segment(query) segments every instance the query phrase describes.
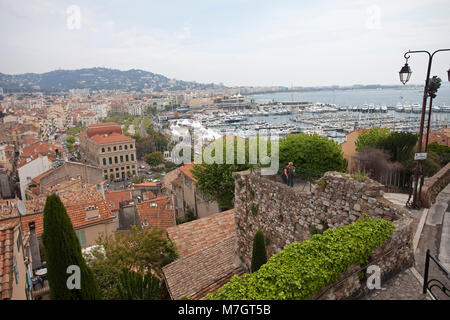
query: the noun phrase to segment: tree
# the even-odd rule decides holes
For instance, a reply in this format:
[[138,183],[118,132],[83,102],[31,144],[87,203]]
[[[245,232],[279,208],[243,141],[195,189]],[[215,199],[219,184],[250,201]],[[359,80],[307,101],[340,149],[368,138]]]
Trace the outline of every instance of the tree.
[[267,262],[267,255],[265,243],[265,238],[262,232],[261,231],[257,231],[254,237],[253,242],[252,260],[251,263],[251,271],[252,273],[258,271],[261,266]]
[[379,142],[382,149],[386,151],[390,156],[390,160],[394,162],[398,162],[402,163],[413,157],[413,150],[418,140],[417,135],[411,133],[403,132],[392,131],[388,136],[381,138]]
[[390,134],[389,128],[382,128],[374,127],[369,130],[364,128],[363,133],[360,134],[355,142],[357,152],[364,147],[370,147],[379,149],[383,149],[385,141]]
[[119,279],[120,281],[118,288],[119,295],[122,300],[161,300],[161,296],[163,292],[161,285],[161,281],[157,278],[150,272],[148,272],[144,275],[136,272],[131,271],[127,269],[123,269]]
[[279,147],[280,171],[283,168],[285,163],[292,161],[296,168],[309,170],[319,176],[328,171],[334,171],[345,172],[345,162],[340,145],[333,140],[315,134],[311,135],[303,133],[299,134],[291,134],[280,140]]
[[[233,208],[235,181],[233,174],[235,172],[246,170],[250,168],[248,161],[248,141],[245,141],[245,164],[237,164],[237,145],[239,137],[234,137],[234,159],[233,164],[226,164],[226,143],[223,143],[223,155],[222,164],[214,163],[209,164],[203,160],[201,165],[194,165],[191,172],[197,181],[196,185],[202,192],[213,200],[217,202],[221,210],[227,210]],[[214,144],[220,140],[216,140],[210,144]],[[216,152],[212,152],[212,156],[214,156]],[[202,157],[205,155],[202,152]]]
[[152,167],[157,166],[160,164],[164,163],[164,156],[162,152],[151,152],[153,153],[146,154],[145,157],[145,161]]
[[154,228],[149,229],[139,230],[136,226],[132,226],[130,230],[126,231],[117,232],[113,235],[101,235],[96,243],[104,249],[104,261],[111,265],[115,266],[120,269],[135,269],[137,272],[146,273],[152,269],[157,275],[161,275],[163,266],[174,261],[177,257],[177,253],[175,245],[166,235],[166,233],[162,230]]
[[441,145],[436,142],[433,142],[428,145],[428,150],[431,151],[435,152],[439,157],[440,159],[440,163],[442,167],[446,165],[446,164],[450,162],[450,147],[449,147],[445,145]]
[[[50,288],[51,300],[90,300],[99,298],[99,290],[92,272],[88,267],[82,255],[79,241],[75,233],[69,217],[63,204],[57,195],[53,194],[47,197],[44,212],[44,231],[42,237],[45,251],[47,266],[47,275]],[[74,265],[80,267],[80,273],[81,289],[68,289],[67,285],[68,277],[67,268]]]

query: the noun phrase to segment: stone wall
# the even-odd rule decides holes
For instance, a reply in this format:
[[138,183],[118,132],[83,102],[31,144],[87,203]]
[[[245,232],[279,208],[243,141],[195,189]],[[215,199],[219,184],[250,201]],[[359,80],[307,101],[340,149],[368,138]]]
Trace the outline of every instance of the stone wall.
[[445,166],[432,177],[425,181],[422,187],[421,197],[422,205],[426,208],[428,208],[434,203],[437,196],[450,182],[450,163]]
[[[236,231],[238,240],[237,253],[245,270],[250,271],[253,238],[256,231],[261,230],[267,239],[267,249],[268,257],[280,251],[289,244],[295,241],[299,242],[310,239],[313,234],[321,231],[325,228],[333,228],[351,223],[358,219],[363,212],[375,218],[382,218],[392,221],[396,227],[394,234],[383,246],[374,250],[369,262],[373,262],[382,268],[382,278],[386,278],[412,264],[413,260],[411,225],[412,220],[408,211],[390,202],[383,197],[383,190],[384,186],[372,180],[362,182],[352,179],[350,175],[336,172],[329,172],[324,175],[310,193],[299,191],[277,182],[272,181],[256,172],[244,171],[236,174],[235,200]],[[349,296],[361,294],[363,290],[358,274],[362,268],[358,266],[354,266],[347,271],[335,285],[329,287],[326,294],[322,292],[320,297],[340,299]]]

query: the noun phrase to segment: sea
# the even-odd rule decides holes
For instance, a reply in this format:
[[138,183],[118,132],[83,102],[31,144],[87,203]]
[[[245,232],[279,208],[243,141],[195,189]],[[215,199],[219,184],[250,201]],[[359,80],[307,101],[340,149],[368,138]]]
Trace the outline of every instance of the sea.
[[[267,102],[300,101],[305,101],[313,103],[323,103],[334,104],[342,106],[360,106],[364,104],[370,104],[392,106],[396,106],[399,102],[403,104],[417,104],[422,105],[423,95],[423,88],[418,87],[414,88],[405,87],[401,89],[380,89],[366,90],[368,89],[315,91],[307,92],[288,92],[247,96],[247,100],[252,100],[261,103]],[[441,106],[444,105],[450,106],[450,83],[442,83],[437,93],[437,97],[433,99],[433,105]]]

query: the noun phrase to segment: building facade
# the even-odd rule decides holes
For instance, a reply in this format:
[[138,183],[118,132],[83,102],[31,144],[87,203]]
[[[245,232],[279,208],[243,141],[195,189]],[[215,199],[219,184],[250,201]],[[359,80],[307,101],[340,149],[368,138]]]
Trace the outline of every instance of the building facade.
[[101,123],[88,126],[87,131],[80,133],[80,148],[85,158],[91,165],[99,167],[102,171],[104,179],[117,180],[123,180],[137,175],[137,162],[135,140],[127,136],[123,135],[120,126],[114,123]]

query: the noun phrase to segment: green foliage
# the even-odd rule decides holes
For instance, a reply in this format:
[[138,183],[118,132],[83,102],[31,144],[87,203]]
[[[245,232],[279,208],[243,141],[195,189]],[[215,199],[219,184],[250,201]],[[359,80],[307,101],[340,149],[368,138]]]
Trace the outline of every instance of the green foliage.
[[97,244],[103,247],[105,252],[104,257],[108,264],[116,266],[120,269],[132,269],[142,273],[147,273],[151,268],[157,275],[161,275],[161,268],[166,265],[174,261],[177,257],[177,253],[175,245],[166,235],[166,233],[162,230],[154,228],[149,229],[139,230],[135,225],[128,231],[117,232],[113,235],[106,236],[102,234],[97,241]]
[[[47,196],[44,212],[44,231],[42,237],[45,250],[47,269],[47,275],[50,288],[51,300],[92,300],[99,299],[99,290],[92,273],[82,256],[81,247],[65,208],[59,197],[54,194]],[[81,289],[77,289],[69,290],[66,285],[68,277],[67,268],[72,265],[79,266],[81,274]]]
[[267,261],[267,256],[265,238],[262,232],[261,231],[257,231],[254,237],[253,242],[252,260],[251,263],[251,272],[255,272],[259,270],[261,266],[265,264]]
[[282,170],[285,163],[292,161],[295,167],[300,169],[304,169],[315,173],[315,176],[319,176],[328,171],[334,171],[345,172],[345,162],[340,145],[333,140],[325,137],[321,137],[317,134],[309,135],[301,132],[300,134],[291,134],[280,140],[279,145],[280,151],[279,149],[280,170]]
[[326,180],[322,178],[322,179],[317,180],[316,182],[319,187],[320,185],[320,187],[322,191],[326,188],[327,184]]
[[252,215],[255,216],[258,214],[259,210],[259,204],[257,204],[253,203],[251,209]]
[[369,176],[366,172],[360,171],[356,171],[350,176],[355,180],[356,180],[360,182],[365,182],[369,180],[370,180]]
[[446,165],[446,164],[450,162],[450,147],[449,147],[445,145],[438,144],[437,142],[433,142],[428,145],[428,150],[434,152],[438,155],[440,159],[440,163],[442,167]]
[[164,156],[162,152],[151,152],[153,153],[146,154],[145,157],[145,161],[152,167],[156,166],[160,164],[164,163]]
[[355,142],[357,152],[364,147],[371,147],[379,149],[383,149],[384,143],[387,138],[390,134],[389,128],[382,128],[374,127],[369,130],[364,128],[363,133],[360,134]]
[[118,287],[118,283],[117,279],[119,279],[121,273],[121,269],[117,266],[109,264],[106,260],[101,260],[97,261],[92,261],[89,265],[99,286],[100,296],[102,300],[116,300],[120,298]]
[[180,224],[192,221],[197,219],[198,218],[195,213],[193,209],[188,206],[187,206],[184,219],[180,218],[176,218],[177,224]]
[[[233,164],[226,164],[226,142],[223,143],[223,153],[222,164],[215,163],[209,164],[203,160],[201,165],[194,165],[192,172],[193,176],[197,179],[197,186],[203,193],[209,196],[212,200],[217,201],[221,209],[225,210],[233,208],[233,204],[235,184],[235,179],[232,173],[247,170],[250,168],[249,161],[249,141],[239,137],[234,137],[234,159]],[[238,161],[237,147],[238,143],[243,143],[245,146],[245,162],[237,165]],[[271,145],[270,147],[270,140],[267,146],[268,153],[270,157]],[[256,145],[258,151],[259,140],[259,136]],[[211,156],[215,157],[215,151],[213,151]],[[213,145],[220,140],[216,140]],[[201,156],[205,156],[203,152]]]
[[69,136],[65,139],[67,147],[69,151],[69,152],[73,152],[74,151],[74,147],[73,145],[76,141],[75,137],[71,136]]
[[321,234],[314,235],[311,239],[300,243],[294,242],[278,253],[274,255],[256,273],[246,274],[241,277],[233,276],[231,280],[216,292],[206,297],[211,300],[285,300],[308,299],[325,287],[335,282],[343,272],[353,265],[365,264],[373,250],[382,244],[392,235],[394,228],[393,224],[389,221],[381,219],[373,219],[365,215],[364,220],[358,220],[349,225],[327,230]]
[[131,271],[127,269],[123,269],[120,275],[120,283],[118,287],[119,296],[123,300],[161,300],[162,290],[160,280],[159,280],[149,272],[144,275]]

